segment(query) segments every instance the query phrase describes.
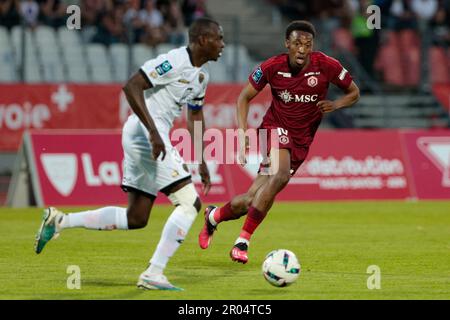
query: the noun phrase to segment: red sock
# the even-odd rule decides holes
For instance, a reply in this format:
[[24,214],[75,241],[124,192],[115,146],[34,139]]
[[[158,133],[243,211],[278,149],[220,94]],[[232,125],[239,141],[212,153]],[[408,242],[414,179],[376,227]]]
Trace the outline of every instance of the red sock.
[[249,240],[252,235],[261,222],[263,221],[267,213],[266,212],[262,212],[255,208],[256,207],[251,206],[248,211],[246,219],[244,223],[244,225],[240,234],[240,237]]
[[233,220],[234,216],[234,215],[231,208],[231,201],[227,203],[224,206],[219,208],[214,211],[213,218],[217,223],[219,223],[223,221]]

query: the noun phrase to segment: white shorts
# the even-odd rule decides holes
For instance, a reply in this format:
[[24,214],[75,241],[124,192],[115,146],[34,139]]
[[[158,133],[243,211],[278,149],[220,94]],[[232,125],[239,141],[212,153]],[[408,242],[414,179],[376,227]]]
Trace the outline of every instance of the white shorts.
[[156,196],[160,190],[180,181],[190,178],[190,173],[187,167],[179,153],[172,145],[169,136],[170,127],[161,125],[157,119],[154,119],[159,133],[165,145],[166,155],[164,161],[161,160],[162,156],[161,154],[156,161],[152,159],[152,147],[149,140],[149,134],[146,128],[142,124],[137,116],[133,114],[128,119],[123,127],[122,138],[122,144],[124,152],[124,158],[122,187],[126,192],[130,187],[151,195]]

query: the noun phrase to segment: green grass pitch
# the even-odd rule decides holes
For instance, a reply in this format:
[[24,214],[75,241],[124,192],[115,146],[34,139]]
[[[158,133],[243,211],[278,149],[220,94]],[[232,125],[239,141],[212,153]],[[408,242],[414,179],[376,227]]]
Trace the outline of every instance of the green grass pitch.
[[[33,252],[34,237],[41,220],[42,210],[34,208],[24,209],[0,208],[0,299],[203,299],[222,300],[259,299],[263,300],[322,299],[450,299],[450,202],[425,202],[336,202],[275,204],[265,221],[256,232],[250,247],[249,262],[245,265],[232,262],[229,257],[229,251],[239,231],[244,219],[221,224],[209,250],[202,250],[198,247],[197,238],[203,219],[199,216],[183,244],[169,263],[165,273],[171,282],[185,289],[181,292],[145,291],[136,288],[137,278],[144,269],[155,248],[165,221],[171,210],[171,206],[155,206],[146,229],[130,231],[97,231],[78,229],[64,230],[59,239],[50,242],[39,256]],[[302,270],[298,281],[291,286],[283,288],[272,287],[261,276],[261,265],[264,257],[270,250],[284,248],[295,252],[301,263]],[[377,265],[381,272],[381,289],[368,290],[367,286],[369,265]],[[81,273],[81,289],[67,289],[68,276],[67,268],[72,265],[79,266]]]

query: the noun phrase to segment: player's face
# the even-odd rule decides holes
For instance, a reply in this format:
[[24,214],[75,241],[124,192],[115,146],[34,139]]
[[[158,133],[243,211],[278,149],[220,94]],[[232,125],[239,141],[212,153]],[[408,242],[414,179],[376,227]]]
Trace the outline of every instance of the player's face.
[[289,54],[289,58],[291,66],[296,67],[301,69],[306,65],[309,60],[309,55],[313,48],[313,38],[312,34],[302,31],[294,30],[286,41],[285,44],[288,50]]
[[214,25],[209,33],[207,37],[207,52],[208,60],[212,60],[216,61],[222,54],[222,52],[225,46],[224,40],[223,31],[222,27]]

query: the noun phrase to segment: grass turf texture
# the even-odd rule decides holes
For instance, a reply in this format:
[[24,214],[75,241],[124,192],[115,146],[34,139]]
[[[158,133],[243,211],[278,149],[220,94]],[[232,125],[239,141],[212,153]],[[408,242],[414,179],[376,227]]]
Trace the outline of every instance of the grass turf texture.
[[[171,282],[185,289],[181,292],[145,291],[136,288],[137,277],[144,270],[156,246],[163,226],[172,209],[168,206],[155,206],[147,227],[141,230],[125,231],[97,231],[78,229],[64,230],[59,239],[50,241],[39,256],[33,252],[34,237],[42,218],[42,210],[0,208],[0,299],[230,299],[271,299],[450,299],[450,202],[324,202],[320,203],[293,203],[275,204],[270,213],[253,237],[249,253],[249,263],[244,265],[231,262],[229,252],[244,220],[226,222],[220,225],[209,250],[202,250],[198,247],[197,238],[204,219],[199,215],[184,243],[169,263],[165,273]],[[268,252],[279,247],[294,251],[301,262],[302,270],[298,281],[289,287],[277,288],[267,283],[261,274],[262,260]],[[381,268],[381,290],[367,289],[367,267],[375,264]],[[69,275],[66,268],[71,265],[78,265],[81,271],[81,290],[69,290],[66,285]]]

